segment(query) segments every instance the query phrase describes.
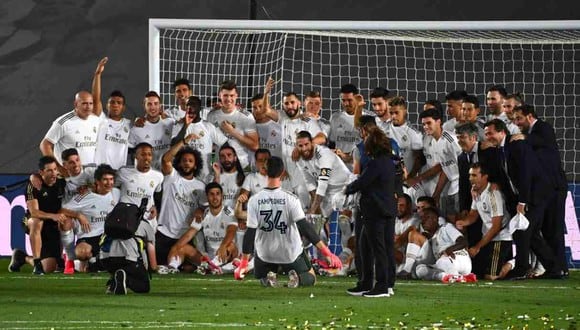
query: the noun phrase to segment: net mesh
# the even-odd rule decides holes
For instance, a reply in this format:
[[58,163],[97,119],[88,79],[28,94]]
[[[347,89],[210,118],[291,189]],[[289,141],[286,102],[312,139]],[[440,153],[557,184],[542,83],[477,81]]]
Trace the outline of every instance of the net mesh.
[[443,100],[448,91],[461,89],[478,96],[485,115],[485,90],[492,85],[501,84],[510,92],[522,92],[526,102],[534,105],[539,116],[554,125],[568,180],[577,182],[580,174],[579,136],[580,120],[576,113],[576,107],[580,102],[577,68],[579,62],[580,30],[558,31],[314,31],[214,30],[173,28],[160,30],[160,93],[165,106],[174,104],[172,81],[185,76],[192,81],[195,94],[207,100],[216,95],[221,81],[228,79],[237,81],[243,105],[256,93],[261,92],[268,76],[276,80],[271,103],[279,109],[283,92],[293,91],[302,96],[313,90],[320,91],[324,104],[323,116],[328,117],[332,111],[340,109],[339,88],[346,83],[355,83],[366,98],[374,87],[381,86],[407,98],[409,105],[409,121],[415,124],[424,101],[431,99]]

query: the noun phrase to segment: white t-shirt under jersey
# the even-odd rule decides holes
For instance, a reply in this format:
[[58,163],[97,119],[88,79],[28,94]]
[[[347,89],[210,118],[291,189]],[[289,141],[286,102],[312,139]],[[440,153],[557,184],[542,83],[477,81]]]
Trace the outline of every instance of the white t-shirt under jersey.
[[205,184],[197,178],[189,180],[184,178],[173,168],[171,173],[165,176],[162,184],[163,192],[161,204],[161,208],[158,218],[158,230],[166,236],[175,239],[180,238],[187,230],[189,226],[188,222],[196,209],[207,203],[205,191]]
[[204,216],[201,222],[192,221],[190,227],[199,231],[202,230],[205,244],[206,251],[210,259],[214,258],[227,233],[227,227],[231,225],[238,226],[238,222],[234,216],[234,211],[228,206],[224,205],[219,213],[215,216],[211,213],[209,207],[205,212]]
[[[116,184],[120,186],[121,193],[120,202],[131,203],[140,206],[142,198],[148,198],[147,210],[151,209],[154,203],[153,198],[153,194],[156,192],[160,192],[162,188],[163,174],[157,170],[151,169],[147,172],[139,172],[136,167],[127,166],[117,170]],[[148,219],[148,211],[144,217]]]
[[[248,112],[235,110],[230,113],[226,113],[221,110],[213,110],[208,115],[208,121],[220,129],[222,122],[226,121],[230,122],[239,133],[243,135],[251,133],[257,133],[256,124],[252,115]],[[222,131],[228,139],[228,143],[235,149],[239,160],[243,168],[249,165],[250,159],[250,155],[254,155],[251,151],[242,145],[238,140]]]
[[99,117],[92,114],[85,119],[82,119],[76,115],[74,110],[61,116],[54,121],[44,138],[54,145],[54,155],[58,162],[62,164],[61,153],[65,150],[71,148],[77,149],[81,162],[85,164],[94,163],[98,132],[101,122],[105,118],[103,114]]
[[480,195],[473,199],[471,207],[472,210],[477,210],[479,215],[482,220],[482,234],[484,235],[492,228],[492,217],[502,216],[501,229],[496,236],[492,238],[492,241],[508,241],[512,240],[512,236],[507,225],[510,221],[510,217],[505,206],[505,200],[502,194],[499,190],[491,190],[491,184],[488,183],[487,187],[485,189]]
[[262,260],[268,263],[287,264],[294,262],[303,251],[302,240],[296,224],[297,221],[304,221],[305,215],[300,204],[298,197],[280,188],[273,189],[267,188],[249,198],[247,214],[248,220],[247,224],[248,228],[256,228],[255,245],[255,253]]
[[118,121],[109,118],[101,122],[98,135],[95,158],[95,164],[109,164],[112,168],[116,170],[126,165],[128,150],[128,144],[129,136],[132,125],[130,120],[123,118]]
[[140,143],[145,142],[151,144],[153,147],[153,160],[152,167],[156,169],[161,169],[161,159],[164,153],[170,149],[171,140],[173,133],[174,120],[170,118],[165,118],[153,123],[146,120],[143,127],[138,127],[134,126],[130,131],[129,140],[129,147],[133,148]]
[[77,238],[96,237],[102,235],[104,232],[104,224],[107,216],[118,202],[120,198],[120,190],[114,187],[112,191],[104,195],[99,194],[92,192],[82,195],[77,195],[70,201],[64,204],[63,208],[79,212],[86,216],[90,223],[91,229],[87,234],[80,229],[80,225],[75,220],[75,231],[77,235]]

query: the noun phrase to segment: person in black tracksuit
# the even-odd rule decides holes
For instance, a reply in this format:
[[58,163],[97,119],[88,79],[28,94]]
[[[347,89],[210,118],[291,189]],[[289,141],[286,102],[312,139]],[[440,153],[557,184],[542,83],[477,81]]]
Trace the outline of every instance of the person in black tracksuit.
[[[395,183],[395,168],[392,158],[392,150],[390,140],[377,126],[366,128],[365,150],[371,159],[357,180],[347,186],[345,193],[350,194],[361,191],[360,205],[362,228],[357,250],[361,251],[361,278],[356,287],[347,290],[348,294],[369,297],[387,297],[392,294],[395,281],[396,265],[394,255],[394,228],[396,212]],[[373,288],[373,282],[376,277],[376,282]]]

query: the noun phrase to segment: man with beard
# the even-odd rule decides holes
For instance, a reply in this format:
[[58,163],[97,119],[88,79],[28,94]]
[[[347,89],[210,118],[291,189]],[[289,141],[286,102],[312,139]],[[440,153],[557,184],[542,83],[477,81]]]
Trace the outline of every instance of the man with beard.
[[480,108],[479,101],[476,96],[471,95],[467,95],[463,100],[461,104],[462,107],[463,119],[462,123],[471,123],[475,125],[478,129],[478,140],[482,141],[485,139],[483,127],[485,123],[483,119],[479,118]]
[[188,112],[188,108],[187,103],[190,96],[192,96],[192,91],[191,84],[189,80],[185,78],[179,78],[174,81],[173,85],[174,91],[174,95],[176,104],[170,108],[164,111],[168,118],[172,118],[176,122],[178,122],[184,118]]
[[[107,120],[102,120],[98,133],[95,157],[95,164],[109,164],[112,168],[116,170],[127,164],[128,144],[128,137],[132,126],[131,121],[122,117],[126,107],[125,97],[120,91],[116,90],[110,93],[107,103]],[[103,110],[101,99],[101,76],[109,59],[106,57],[99,62],[94,74],[92,86],[92,92],[94,101],[93,110],[95,115],[100,116]]]
[[181,129],[172,141],[172,145],[183,142],[186,137],[189,137],[187,143],[183,144],[192,148],[200,153],[201,160],[195,164],[197,171],[196,177],[205,182],[210,181],[211,166],[210,161],[212,155],[212,151],[214,146],[220,147],[229,140],[220,130],[210,123],[201,119],[200,113],[201,109],[201,101],[199,97],[195,96],[190,96],[187,101],[188,115],[182,118],[182,123],[175,126],[181,125]]
[[503,109],[503,104],[504,100],[507,95],[507,91],[503,86],[499,85],[494,85],[487,90],[486,97],[486,103],[488,110],[487,121],[489,121],[496,118],[502,120],[506,125],[511,136],[520,132],[519,128],[509,119]]
[[167,266],[169,250],[186,231],[189,223],[192,219],[201,218],[202,208],[206,202],[204,192],[205,184],[196,177],[201,169],[201,155],[198,151],[186,146],[194,137],[191,133],[170,148],[168,152],[164,154],[162,161],[162,172],[164,177],[162,186],[163,190],[158,230],[156,234],[156,244],[157,264]]
[[170,147],[173,128],[174,124],[174,120],[170,118],[162,118],[161,111],[160,97],[155,91],[151,91],[145,94],[143,104],[146,112],[145,121],[142,127],[135,126],[131,129],[129,137],[129,147],[134,148],[141,143],[147,143],[153,147],[153,158],[151,166],[159,171],[161,164],[161,159],[163,155]]
[[341,87],[340,93],[342,106],[344,110],[333,113],[330,120],[331,129],[330,127],[329,144],[331,147],[349,169],[352,169],[352,152],[355,148],[357,143],[360,142],[360,137],[357,129],[355,128],[354,117],[355,112],[358,102],[355,97],[359,92],[357,87],[352,84],[346,84]]
[[[389,104],[392,98],[387,89],[381,87],[377,87],[371,92],[370,97],[373,110],[377,116],[375,118],[377,126],[391,139],[391,131],[392,119],[390,113],[390,106]],[[357,116],[355,114],[355,122]],[[355,124],[356,127],[356,121]]]
[[409,178],[417,174],[421,167],[422,151],[423,147],[422,138],[422,134],[416,129],[408,124],[407,117],[407,101],[401,96],[397,96],[390,99],[389,106],[389,112],[392,124],[389,137],[395,140],[399,147],[399,152],[404,164],[407,169]]

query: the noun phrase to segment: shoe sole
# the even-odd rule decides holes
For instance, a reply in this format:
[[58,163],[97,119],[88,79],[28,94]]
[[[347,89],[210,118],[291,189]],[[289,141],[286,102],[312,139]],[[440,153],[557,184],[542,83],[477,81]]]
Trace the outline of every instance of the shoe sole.
[[355,292],[351,292],[347,290],[346,293],[352,296],[359,296],[359,297],[364,295],[364,294],[368,292],[368,291]]
[[[119,295],[125,295],[127,294],[126,285],[126,274],[121,270],[117,270],[119,271],[115,272],[114,290],[114,294]],[[119,290],[119,282],[123,283],[122,284],[122,288],[121,286],[122,291]],[[117,274],[122,274],[122,281],[121,281],[118,279],[119,275]]]
[[296,271],[292,270],[288,273],[289,277],[289,280],[287,286],[289,288],[297,288],[299,285],[299,277]]
[[370,298],[377,298],[390,297],[390,294],[386,293],[381,293],[383,294],[370,294],[372,295],[363,294],[363,297]]

